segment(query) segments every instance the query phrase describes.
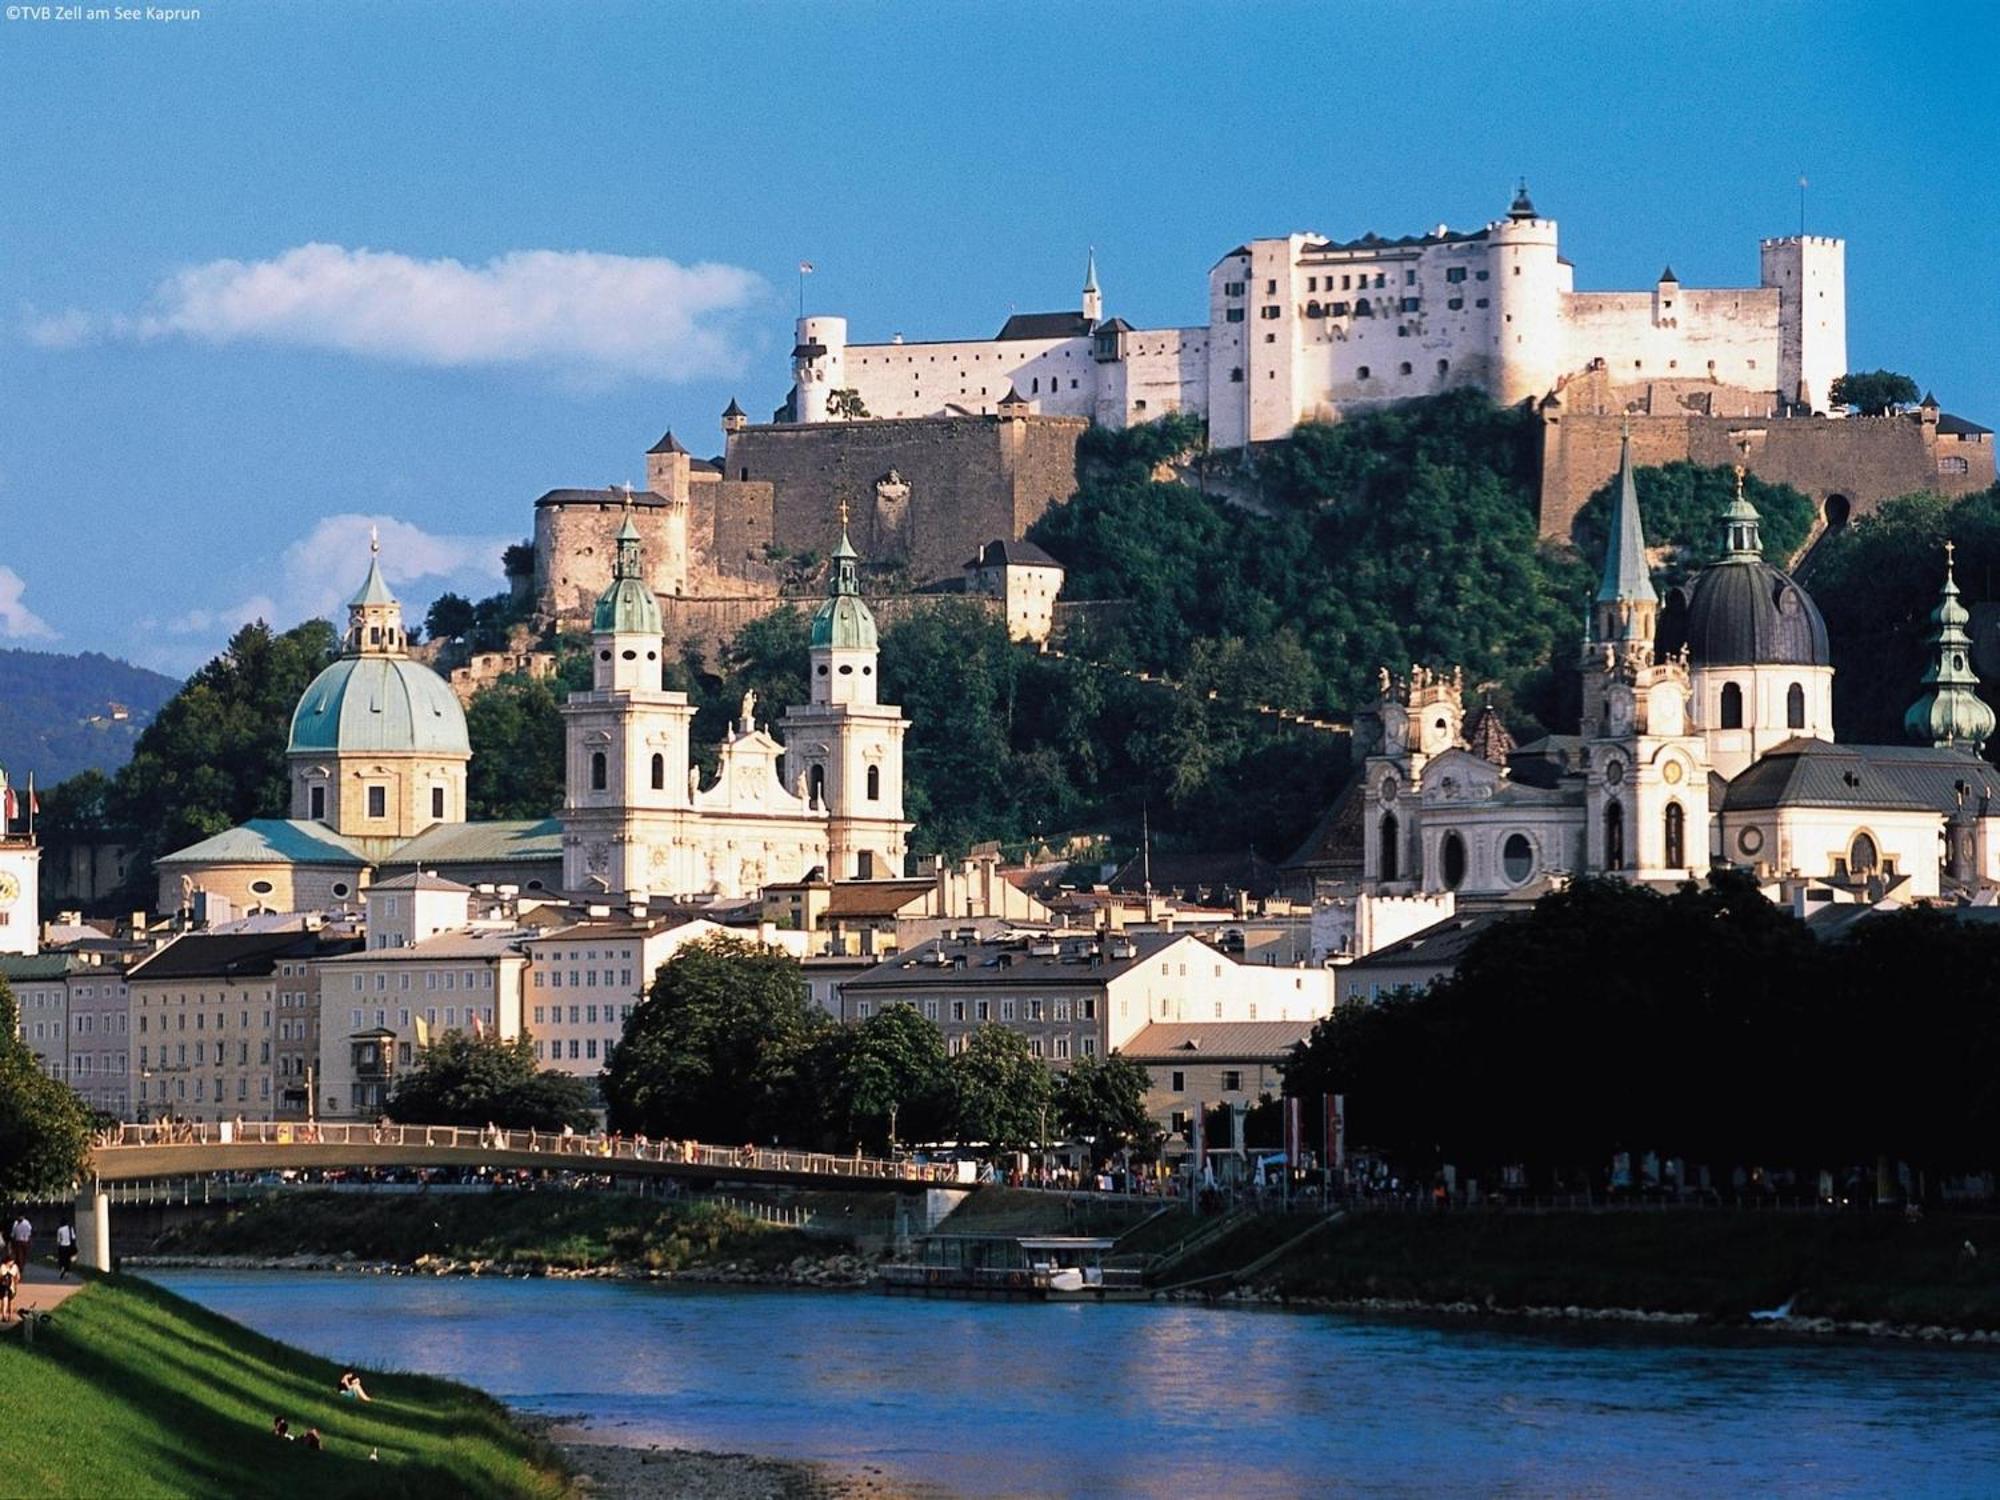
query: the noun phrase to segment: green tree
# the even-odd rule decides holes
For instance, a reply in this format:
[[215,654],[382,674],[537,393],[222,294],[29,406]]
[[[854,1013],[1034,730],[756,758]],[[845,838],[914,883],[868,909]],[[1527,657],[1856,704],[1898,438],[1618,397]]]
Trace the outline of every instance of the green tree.
[[477,619],[475,606],[471,601],[454,592],[446,592],[438,596],[431,604],[425,618],[425,628],[432,641],[450,641],[466,636],[473,630]]
[[1847,407],[1864,415],[1878,416],[1918,402],[1918,387],[1912,378],[1904,374],[1879,369],[1871,372],[1851,372],[1835,378],[1828,398],[1833,405]]
[[956,1134],[961,1142],[982,1142],[998,1150],[1026,1149],[1043,1141],[1048,1126],[1056,1122],[1051,1111],[1053,1089],[1049,1069],[1031,1053],[1026,1038],[1014,1029],[990,1023],[971,1031],[962,1050],[951,1062]]
[[799,964],[789,956],[728,937],[682,947],[654,976],[647,1002],[636,1008],[606,1068],[603,1083],[613,1127],[622,1130],[716,1141],[783,1139],[809,1145],[822,1137],[821,1112],[811,1090],[822,1034],[831,1023],[809,999]]
[[502,679],[475,694],[466,712],[468,738],[472,753],[467,779],[468,815],[474,819],[536,819],[550,817],[562,806],[564,794],[564,733],[557,694],[551,682],[514,675]]
[[[1735,476],[1729,467],[1706,467],[1678,460],[1663,466],[1637,468],[1634,477],[1648,546],[1669,549],[1670,556],[1653,577],[1662,588],[1678,584],[1722,555],[1725,532],[1724,514],[1735,498]],[[1816,518],[1815,502],[1789,485],[1766,483],[1746,473],[1743,494],[1759,512],[1765,557],[1781,567],[1804,545]],[[1619,484],[1615,477],[1591,495],[1572,522],[1572,537],[1585,564],[1601,568]]]
[[864,420],[871,415],[858,391],[853,388],[843,388],[830,392],[826,408],[830,416],[837,419]]
[[564,1125],[586,1130],[593,1122],[593,1094],[588,1082],[553,1070],[539,1071],[529,1038],[502,1041],[449,1030],[422,1050],[415,1069],[397,1082],[386,1109],[393,1119],[406,1123],[477,1126],[493,1123],[516,1129],[560,1130]]
[[82,1175],[89,1153],[90,1114],[80,1097],[65,1084],[43,1073],[31,1048],[21,1039],[19,1005],[5,979],[0,977],[0,1199],[57,1198],[70,1193]]
[[332,660],[338,642],[330,625],[312,620],[279,635],[260,622],[241,627],[223,653],[197,672],[140,736],[132,760],[118,773],[106,802],[109,821],[132,832],[136,846],[131,863],[134,892],[144,892],[152,859],[249,819],[288,816],[289,784],[286,757],[291,717],[310,680]]
[[830,1053],[825,1070],[825,1105],[837,1141],[857,1140],[876,1150],[897,1140],[934,1141],[948,1125],[951,1100],[950,1062],[940,1029],[909,1004],[891,1004],[852,1027],[828,1032]]
[[1152,1082],[1145,1068],[1116,1052],[1103,1059],[1088,1057],[1075,1060],[1055,1081],[1056,1113],[1066,1137],[1091,1142],[1093,1161],[1101,1165],[1129,1151],[1132,1160],[1143,1162],[1156,1159],[1165,1134],[1146,1110],[1145,1099]]

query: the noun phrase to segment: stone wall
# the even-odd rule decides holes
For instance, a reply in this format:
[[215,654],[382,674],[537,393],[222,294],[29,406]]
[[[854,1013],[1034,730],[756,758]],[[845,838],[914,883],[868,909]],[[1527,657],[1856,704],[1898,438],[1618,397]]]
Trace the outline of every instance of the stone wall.
[[966,561],[988,540],[1018,538],[1048,507],[1073,493],[1075,444],[1088,424],[1081,417],[946,417],[796,425],[751,426],[729,436],[725,482],[744,487],[745,501],[712,524],[710,534],[722,536],[726,526],[740,527],[715,546],[740,552],[749,546],[756,526],[749,491],[760,484],[771,489],[769,542],[784,553],[830,553],[839,535],[841,502],[848,503],[851,540],[871,567],[902,567],[918,586],[960,577]]
[[[1612,480],[1618,469],[1621,438],[1629,422],[1635,465],[1657,466],[1678,460],[1726,468],[1739,460],[1738,439],[1748,437],[1747,468],[1763,481],[1790,485],[1814,499],[1826,524],[1837,527],[1897,496],[1927,489],[1949,495],[1972,494],[1993,484],[1995,477],[1992,442],[1939,437],[1935,424],[1913,414],[1868,418],[1714,416],[1573,412],[1566,407],[1544,411],[1540,525],[1543,536],[1567,539],[1574,516],[1592,493]],[[1941,472],[1940,459],[1964,458],[1965,471]]]
[[[552,490],[536,502],[534,513],[535,591],[539,613],[570,628],[587,621],[598,599],[609,586],[616,553],[616,536],[626,517],[622,491]],[[633,496],[632,518],[641,535],[646,575],[658,591],[673,592],[677,584],[678,532],[666,500],[648,492]]]
[[[773,593],[661,598],[665,638],[670,658],[691,645],[712,663],[718,660],[722,649],[745,625],[787,606],[809,617],[824,595],[817,593],[782,596]],[[918,594],[869,595],[866,600],[879,625],[885,628],[947,601],[966,604],[999,618],[1004,618],[1004,601],[992,597],[941,592]]]

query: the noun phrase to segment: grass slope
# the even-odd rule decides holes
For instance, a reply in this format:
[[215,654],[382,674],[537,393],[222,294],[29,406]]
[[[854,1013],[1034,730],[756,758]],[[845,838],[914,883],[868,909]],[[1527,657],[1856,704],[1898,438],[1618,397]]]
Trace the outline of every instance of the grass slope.
[[[352,1404],[334,1393],[339,1366],[272,1341],[137,1279],[112,1276],[67,1300],[28,1349],[11,1329],[0,1341],[0,1388],[8,1393],[6,1418],[0,1422],[0,1481],[8,1494],[97,1497],[369,1497],[373,1500],[401,1497],[562,1497],[569,1488],[552,1454],[510,1423],[499,1403],[465,1386],[417,1375],[368,1375],[372,1403]],[[318,1453],[271,1436],[271,1423],[281,1413],[298,1433],[317,1425],[327,1445]]]
[[[1942,1214],[1912,1225],[1891,1214],[1846,1216],[1764,1213],[1469,1214],[1360,1213],[1307,1241],[1260,1278],[1290,1296],[1486,1302],[1504,1307],[1564,1305],[1688,1312],[1730,1319],[1798,1294],[1798,1315],[1971,1328],[2000,1328],[2000,1219]],[[1979,1248],[1976,1258],[1961,1253],[1968,1238]]]
[[211,1219],[190,1224],[162,1238],[155,1248],[162,1254],[217,1254],[262,1256],[353,1253],[358,1259],[409,1264],[428,1256],[533,1270],[539,1268],[586,1269],[616,1264],[672,1271],[725,1260],[775,1268],[800,1255],[823,1256],[842,1249],[838,1242],[768,1225],[713,1204],[674,1205],[626,1194],[553,1192],[374,1196],[288,1190]]

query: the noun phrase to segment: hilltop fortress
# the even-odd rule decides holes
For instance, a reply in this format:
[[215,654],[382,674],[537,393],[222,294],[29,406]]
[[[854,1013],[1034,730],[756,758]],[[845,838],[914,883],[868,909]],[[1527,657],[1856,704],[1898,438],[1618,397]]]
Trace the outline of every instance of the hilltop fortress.
[[[1315,422],[1468,386],[1538,411],[1542,426],[1540,521],[1544,535],[1565,538],[1578,507],[1615,474],[1627,424],[1639,462],[1744,463],[1761,478],[1796,486],[1817,502],[1824,531],[1908,491],[1970,494],[1995,482],[1991,431],[1926,403],[1915,412],[1862,419],[1829,410],[1832,385],[1847,369],[1844,240],[1800,235],[1761,241],[1756,286],[1684,287],[1670,267],[1640,291],[1578,291],[1554,221],[1538,212],[1523,185],[1504,215],[1476,230],[1338,241],[1303,232],[1241,243],[1210,267],[1204,324],[1143,330],[1105,312],[1093,255],[1076,311],[1016,313],[988,340],[850,343],[846,318],[814,314],[797,320],[789,393],[768,424],[753,424],[734,400],[723,416],[724,452],[713,462],[696,461],[668,433],[648,455],[648,491],[633,498],[670,638],[720,641],[782,597],[812,587],[804,573],[832,550],[846,506],[883,609],[893,618],[900,595],[958,588],[1006,613],[1016,633],[1036,638],[1061,624],[1059,606],[1031,630],[1021,584],[975,567],[994,542],[1012,543],[1075,487],[1075,443],[1090,424],[1119,428],[1182,411],[1203,417],[1212,450],[1246,449]],[[571,623],[606,584],[622,493],[555,489],[537,501],[534,586],[544,617]]]

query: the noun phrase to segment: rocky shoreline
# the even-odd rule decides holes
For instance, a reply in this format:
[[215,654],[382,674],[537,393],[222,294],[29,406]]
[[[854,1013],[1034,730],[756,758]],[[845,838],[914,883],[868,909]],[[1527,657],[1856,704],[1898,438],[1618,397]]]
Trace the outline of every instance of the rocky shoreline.
[[303,1252],[285,1256],[253,1255],[139,1255],[119,1257],[121,1269],[200,1269],[314,1272],[385,1276],[493,1276],[514,1278],[599,1279],[809,1288],[831,1290],[866,1288],[873,1279],[874,1262],[851,1253],[822,1257],[800,1256],[781,1266],[762,1266],[743,1260],[669,1270],[618,1263],[583,1268],[541,1263],[425,1256],[412,1263],[363,1260],[346,1251],[335,1254]]
[[640,1445],[604,1439],[583,1419],[513,1412],[516,1424],[555,1447],[576,1479],[578,1492],[598,1500],[651,1500],[666,1494],[681,1500],[943,1500],[944,1492],[928,1487],[914,1488],[895,1480],[873,1465],[846,1471],[826,1463],[648,1444]]
[[1368,1315],[1453,1319],[1498,1319],[1562,1323],[1600,1323],[1724,1331],[1751,1331],[1787,1337],[1847,1337],[1969,1345],[2000,1345],[2000,1331],[1809,1316],[1790,1316],[1762,1320],[1722,1321],[1702,1314],[1626,1308],[1599,1308],[1576,1305],[1515,1307],[1463,1300],[1442,1302],[1397,1298],[1346,1298],[1286,1295],[1270,1287],[1238,1288],[1212,1295],[1181,1291],[1160,1294],[1163,1301],[1208,1302],[1218,1306],[1262,1306]]

